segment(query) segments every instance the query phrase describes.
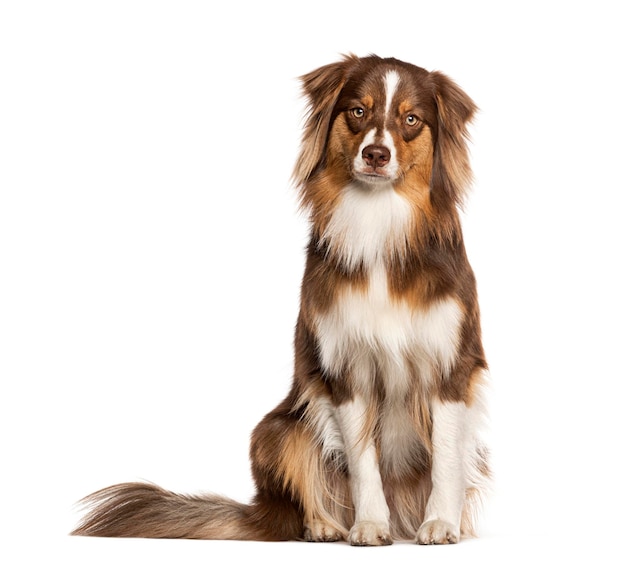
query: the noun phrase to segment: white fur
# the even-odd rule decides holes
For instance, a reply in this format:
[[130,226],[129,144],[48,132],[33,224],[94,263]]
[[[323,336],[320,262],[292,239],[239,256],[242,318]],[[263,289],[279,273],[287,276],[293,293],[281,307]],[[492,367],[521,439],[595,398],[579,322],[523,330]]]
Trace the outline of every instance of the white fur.
[[[376,130],[377,129],[373,128],[367,132],[364,136],[357,156],[356,161],[360,161],[362,156],[361,155],[362,150],[367,146],[376,144]],[[365,166],[365,164],[360,164],[361,168]]]
[[356,361],[365,362],[370,354],[387,373],[386,383],[389,392],[398,387],[397,391],[401,396],[410,383],[407,372],[407,361],[418,367],[422,384],[429,385],[435,368],[447,374],[454,363],[457,352],[463,313],[455,298],[447,298],[433,304],[425,310],[415,310],[405,302],[392,300],[388,295],[387,277],[383,266],[371,270],[368,290],[349,289],[339,297],[335,305],[317,321],[318,338],[322,365],[327,372],[336,375],[347,365],[354,367]]
[[395,180],[398,176],[400,172],[400,164],[398,163],[396,150],[393,138],[390,132],[386,128],[383,132],[383,140],[380,142],[383,146],[388,148],[390,152],[390,158],[389,162],[385,167],[385,172],[388,178]]
[[386,99],[385,110],[385,121],[392,110],[391,108],[393,99],[399,83],[400,78],[398,74],[395,70],[389,70],[385,76],[385,95]]
[[468,427],[468,409],[464,402],[446,402],[435,399],[431,402],[432,420],[432,490],[426,508],[424,522],[418,533],[418,541],[425,543],[457,542],[460,538],[461,518],[465,500],[465,492],[467,485],[467,460],[468,435],[472,434]]
[[489,488],[489,478],[480,470],[484,463],[481,459],[481,451],[485,450],[482,434],[486,425],[487,401],[485,394],[488,387],[488,373],[485,369],[473,375],[474,391],[471,405],[468,406],[465,417],[466,424],[465,429],[463,450],[465,461],[465,467],[466,489],[472,489],[484,494]]
[[[366,419],[367,404],[357,395],[352,401],[342,404],[336,408],[337,419],[344,439],[347,460],[350,471],[351,492],[355,509],[355,525],[351,533],[351,538],[358,538],[369,539],[380,537],[389,537],[389,511],[384,494],[381,477],[378,465],[376,451],[372,438],[364,436],[364,430],[363,426]],[[370,524],[365,531],[362,524]],[[367,541],[369,545],[375,541]]]
[[354,181],[343,190],[340,203],[333,213],[329,223],[323,234],[322,240],[328,243],[330,250],[338,254],[346,268],[354,269],[363,263],[368,268],[381,261],[389,249],[402,253],[405,249],[405,240],[408,229],[413,221],[413,213],[410,203],[396,192],[390,184],[384,187],[372,188]]
[[308,403],[306,409],[306,419],[312,427],[322,449],[322,457],[326,460],[337,460],[339,464],[345,452],[345,447],[342,434],[335,415],[335,409],[330,399],[324,396],[315,396]]

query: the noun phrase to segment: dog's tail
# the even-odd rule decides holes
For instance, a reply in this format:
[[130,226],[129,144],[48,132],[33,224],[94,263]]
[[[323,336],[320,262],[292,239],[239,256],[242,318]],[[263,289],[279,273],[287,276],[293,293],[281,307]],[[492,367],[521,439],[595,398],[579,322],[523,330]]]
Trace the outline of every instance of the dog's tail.
[[85,517],[71,535],[110,537],[168,538],[272,541],[297,539],[303,532],[302,518],[296,509],[287,501],[265,502],[258,497],[250,504],[245,504],[217,495],[190,496],[177,494],[148,483],[124,483],[102,489],[84,498],[81,502],[88,510]]

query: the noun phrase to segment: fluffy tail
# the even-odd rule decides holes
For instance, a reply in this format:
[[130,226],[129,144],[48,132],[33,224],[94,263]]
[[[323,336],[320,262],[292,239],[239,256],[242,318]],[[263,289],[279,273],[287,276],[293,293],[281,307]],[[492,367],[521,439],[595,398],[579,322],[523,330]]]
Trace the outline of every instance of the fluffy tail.
[[81,503],[89,510],[72,535],[111,537],[170,538],[205,539],[258,540],[264,541],[298,539],[304,529],[298,511],[286,501],[265,502],[257,496],[254,502],[248,505],[216,495],[191,496],[176,494],[149,483],[124,483],[102,489],[84,498]]

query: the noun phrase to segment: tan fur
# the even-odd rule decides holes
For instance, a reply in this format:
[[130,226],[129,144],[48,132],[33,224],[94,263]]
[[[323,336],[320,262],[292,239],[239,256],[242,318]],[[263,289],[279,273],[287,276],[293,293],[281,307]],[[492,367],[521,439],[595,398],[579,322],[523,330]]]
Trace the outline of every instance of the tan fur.
[[334,103],[342,88],[348,69],[347,62],[359,60],[355,56],[349,55],[341,62],[328,65],[302,77],[302,83],[306,93],[314,95],[310,100],[310,105],[307,116],[308,117],[303,135],[301,151],[295,167],[293,176],[294,182],[298,185],[305,183],[318,164],[325,153],[326,139],[330,124]]
[[277,470],[283,478],[285,489],[292,493],[293,497],[299,499],[305,512],[304,517],[305,525],[310,525],[316,522],[320,523],[345,537],[346,529],[334,518],[336,514],[331,510],[335,507],[338,497],[346,507],[348,499],[347,494],[342,495],[333,495],[333,490],[328,484],[332,470],[326,469],[322,462],[321,448],[316,443],[312,432],[303,425],[297,431],[286,437],[281,452],[281,459],[277,465]]

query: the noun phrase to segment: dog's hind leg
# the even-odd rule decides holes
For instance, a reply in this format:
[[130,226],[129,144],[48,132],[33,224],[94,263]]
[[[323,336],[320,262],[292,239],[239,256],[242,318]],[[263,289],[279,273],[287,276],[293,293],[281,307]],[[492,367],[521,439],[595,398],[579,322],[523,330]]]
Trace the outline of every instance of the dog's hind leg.
[[287,412],[279,407],[262,420],[252,435],[251,450],[252,469],[259,493],[258,497],[287,498],[301,513],[302,529],[297,538],[312,541],[334,541],[347,538],[346,516],[351,511],[345,503],[348,498],[347,481],[342,471],[325,462],[320,445],[311,429],[295,414]]

